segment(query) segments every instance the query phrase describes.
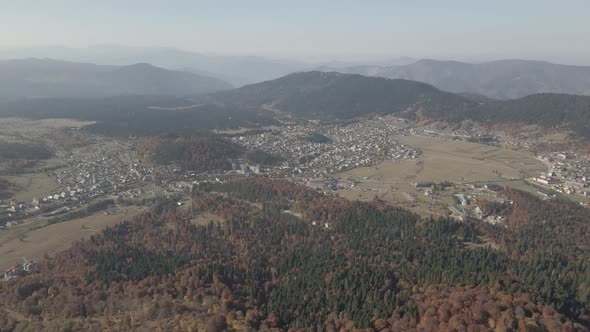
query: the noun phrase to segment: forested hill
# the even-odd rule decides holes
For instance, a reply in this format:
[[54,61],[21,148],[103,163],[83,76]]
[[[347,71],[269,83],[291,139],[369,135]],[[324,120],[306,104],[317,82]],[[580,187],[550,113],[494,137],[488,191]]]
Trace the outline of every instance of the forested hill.
[[590,96],[582,96],[545,93],[547,94],[537,94],[518,99],[506,101],[490,101],[479,104],[477,107],[467,110],[462,113],[444,114],[429,113],[428,116],[445,120],[459,121],[468,119],[484,123],[501,124],[537,124],[547,128],[561,128],[573,131],[577,135],[590,140]]
[[101,133],[126,136],[131,135],[155,135],[164,133],[185,134],[190,134],[196,131],[227,128],[252,127],[276,123],[272,118],[260,112],[244,110],[239,110],[208,104],[197,104],[193,101],[188,99],[169,96],[119,96],[115,97],[90,99],[59,98],[41,99],[30,99],[0,102],[0,117],[23,117],[36,119],[53,118],[68,118],[89,121],[96,121],[96,124],[88,128]]
[[381,114],[406,112],[421,108],[427,108],[432,112],[451,113],[458,109],[464,109],[476,103],[461,96],[439,90],[432,86],[424,83],[399,79],[393,80],[352,74],[328,73],[313,71],[291,74],[275,80],[246,86],[241,88],[208,96],[207,100],[243,108],[260,108],[276,110],[287,112],[299,117],[310,118],[347,118],[374,113]]
[[590,138],[590,97],[572,95],[544,93],[507,101],[490,99],[481,96],[461,95],[446,92],[424,83],[399,79],[389,79],[331,72],[305,72],[288,75],[275,80],[246,86],[241,88],[205,96],[205,100],[234,108],[251,110],[262,109],[282,111],[301,118],[350,118],[370,114],[394,114],[415,119],[426,119],[456,122],[466,120],[471,120],[488,123],[538,124],[548,128],[562,128],[573,131],[581,137]]
[[493,102],[484,104],[476,112],[469,114],[473,119],[485,121],[502,122],[510,122],[537,123],[549,127],[553,127],[562,124],[590,124],[590,96],[582,96],[545,93],[547,94],[537,94],[518,99],[502,102]]

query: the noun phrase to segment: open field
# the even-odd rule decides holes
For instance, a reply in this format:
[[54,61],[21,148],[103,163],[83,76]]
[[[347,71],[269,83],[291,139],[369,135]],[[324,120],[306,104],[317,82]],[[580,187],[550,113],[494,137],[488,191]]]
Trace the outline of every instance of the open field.
[[521,152],[497,148],[482,144],[453,141],[417,136],[400,136],[395,138],[402,143],[421,150],[423,154],[414,160],[386,161],[375,166],[352,169],[338,174],[339,178],[349,178],[359,182],[354,190],[343,190],[338,193],[342,196],[351,199],[369,200],[377,197],[405,207],[423,215],[446,214],[453,201],[450,193],[442,193],[437,201],[427,197],[415,188],[415,183],[421,181],[450,181],[456,183],[475,183],[480,182],[522,186],[521,178],[535,176],[546,170],[546,166],[531,155]]
[[211,221],[215,224],[219,223],[222,224],[226,221],[222,218],[209,212],[204,211],[206,212],[201,212],[199,213],[191,219],[191,222],[196,225],[205,226],[209,225]]
[[41,198],[50,193],[55,193],[60,187],[53,177],[48,176],[46,173],[30,173],[14,176],[6,176],[5,179],[15,184],[19,188],[14,194],[13,198],[20,202],[29,202],[35,198],[41,199]]
[[143,210],[139,207],[126,207],[124,212],[114,215],[106,215],[102,212],[97,213],[87,217],[81,218],[37,228],[40,225],[36,223],[27,223],[4,230],[0,231],[0,272],[17,262],[21,262],[23,257],[30,259],[39,259],[46,254],[51,255],[70,247],[72,243],[97,233],[108,226],[112,226],[125,219],[129,219]]
[[254,130],[275,130],[280,129],[280,127],[275,125],[270,125],[268,126],[263,126],[259,128],[242,127],[235,129],[215,129],[211,131],[215,133],[223,135],[230,135],[239,134],[247,132]]
[[80,128],[84,126],[94,124],[94,121],[83,121],[72,119],[59,118],[53,119],[44,119],[38,120],[23,118],[9,117],[4,118],[0,118],[0,127],[10,127],[14,128],[17,126],[22,125],[29,128],[34,127],[49,128],[47,129],[64,128],[68,127],[75,128]]
[[29,141],[34,140],[56,130],[63,128],[81,128],[88,125],[94,124],[96,122],[81,121],[70,119],[51,119],[37,120],[21,118],[0,118],[0,139],[6,138],[10,141],[19,140]]
[[347,171],[339,174],[340,177],[349,177],[353,179],[359,179],[367,177],[371,180],[393,184],[415,183],[419,181],[451,181],[456,183],[497,181],[534,176],[547,170],[545,165],[531,156],[520,152],[492,147],[480,144],[445,140],[415,136],[397,137],[400,142],[422,150],[422,155],[415,160],[404,160],[397,162],[386,161],[374,167],[363,167]]

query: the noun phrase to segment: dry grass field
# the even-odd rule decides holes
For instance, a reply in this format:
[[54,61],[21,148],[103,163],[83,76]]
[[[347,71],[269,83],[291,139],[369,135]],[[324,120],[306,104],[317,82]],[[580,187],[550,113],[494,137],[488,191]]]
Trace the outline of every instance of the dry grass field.
[[493,181],[534,176],[547,170],[545,165],[530,155],[520,152],[498,148],[480,144],[446,140],[416,136],[409,136],[405,137],[396,137],[400,142],[421,149],[423,154],[415,160],[407,160],[399,162],[386,161],[374,167],[365,167],[355,169],[339,174],[343,177],[359,178],[368,177],[373,180],[383,181],[389,183],[404,183],[422,181],[451,181],[456,183],[480,181]]
[[21,118],[0,118],[0,139],[9,138],[9,140],[20,139],[27,141],[37,139],[47,134],[63,128],[79,128],[93,124],[96,122],[81,121],[70,119],[51,119],[37,120]]
[[101,231],[108,226],[112,226],[141,212],[144,209],[137,207],[126,207],[124,212],[114,215],[106,215],[102,212],[97,213],[87,217],[72,220],[60,223],[39,227],[43,221],[36,223],[28,223],[20,225],[4,230],[0,231],[0,272],[17,262],[21,262],[23,257],[30,259],[38,259],[42,257],[46,254],[51,255],[69,248],[73,242],[86,238]]
[[219,223],[223,224],[224,223],[224,219],[220,217],[209,212],[201,212],[191,219],[191,222],[196,225],[205,226],[209,225],[211,221],[215,224]]
[[422,191],[416,191],[415,183],[421,181],[432,181],[436,182],[449,181],[456,183],[483,182],[493,182],[509,186],[513,183],[521,187],[523,181],[515,179],[537,175],[546,170],[546,166],[532,156],[522,152],[503,149],[480,144],[446,140],[417,136],[401,136],[395,138],[402,143],[422,150],[422,155],[415,160],[391,161],[386,161],[372,167],[362,167],[339,173],[337,177],[353,179],[359,183],[354,190],[341,190],[339,195],[350,199],[369,200],[377,197],[404,207],[424,215],[439,215],[448,213],[448,206],[454,204],[450,193],[441,195],[439,199],[434,201],[424,196]]
[[30,173],[14,176],[6,176],[5,179],[13,183],[18,187],[18,191],[15,192],[13,198],[20,202],[29,202],[35,198],[41,199],[41,198],[50,193],[56,193],[60,188],[58,184],[53,177],[48,176],[46,173]]

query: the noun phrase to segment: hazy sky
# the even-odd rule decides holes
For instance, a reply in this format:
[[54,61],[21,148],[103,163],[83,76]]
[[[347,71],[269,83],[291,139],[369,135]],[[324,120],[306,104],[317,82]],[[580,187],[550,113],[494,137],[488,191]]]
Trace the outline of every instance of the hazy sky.
[[209,1],[159,0],[0,0],[0,47],[10,47],[58,45],[80,47],[96,44],[119,44],[137,46],[168,46],[197,51],[227,54],[253,54],[292,57],[347,59],[357,57],[407,56],[422,57],[522,57],[570,61],[590,61],[590,0],[414,0],[363,0],[303,0],[291,1],[273,0]]

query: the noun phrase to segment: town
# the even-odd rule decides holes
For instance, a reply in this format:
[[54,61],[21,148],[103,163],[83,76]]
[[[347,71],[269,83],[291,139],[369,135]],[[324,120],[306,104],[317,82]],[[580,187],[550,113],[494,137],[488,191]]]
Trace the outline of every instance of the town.
[[136,205],[144,205],[190,193],[195,174],[191,172],[183,172],[173,166],[159,166],[149,165],[135,156],[132,141],[96,136],[96,143],[64,153],[62,163],[59,168],[45,171],[47,175],[54,179],[59,190],[47,193],[30,201],[19,201],[12,199],[0,201],[0,229],[7,228],[26,222],[38,222],[42,221],[57,222],[81,216],[80,210],[91,208],[93,210],[104,210],[106,214],[117,209],[108,209],[117,204]]
[[414,159],[419,155],[419,151],[394,140],[392,136],[402,134],[406,129],[389,120],[378,118],[371,120],[367,120],[347,125],[322,125],[315,123],[308,123],[300,125],[290,125],[268,132],[255,135],[233,137],[234,141],[250,149],[259,149],[272,154],[280,156],[286,160],[275,173],[282,173],[287,176],[322,177],[329,177],[334,173],[352,168],[373,165],[384,160],[391,160]]
[[590,196],[588,176],[590,176],[590,160],[587,156],[577,155],[571,151],[561,151],[557,152],[539,155],[537,158],[547,164],[548,170],[546,173],[532,179],[538,184],[543,186],[546,190],[541,190],[539,193],[545,196],[554,195],[554,193],[560,193],[570,195]]

